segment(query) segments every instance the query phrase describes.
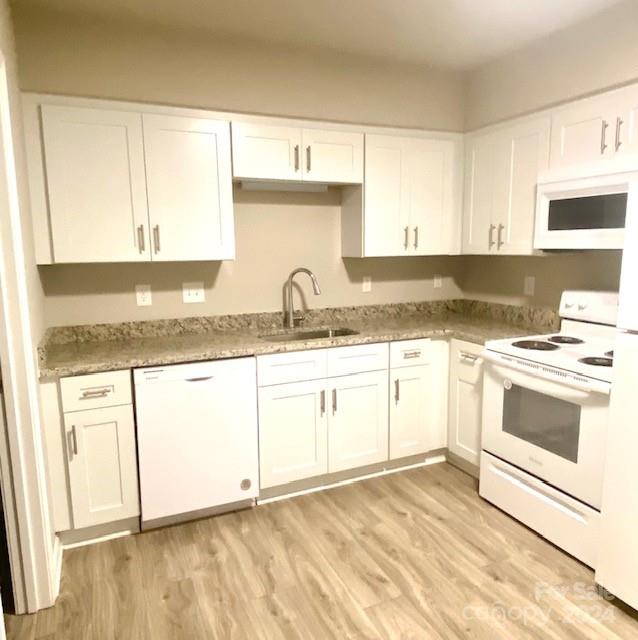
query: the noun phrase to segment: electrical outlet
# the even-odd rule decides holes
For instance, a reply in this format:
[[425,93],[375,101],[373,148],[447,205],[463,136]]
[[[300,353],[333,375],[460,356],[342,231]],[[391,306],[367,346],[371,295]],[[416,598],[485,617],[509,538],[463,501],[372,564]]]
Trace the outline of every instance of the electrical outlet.
[[137,306],[152,306],[152,301],[151,284],[139,284],[135,286]]
[[436,289],[442,288],[442,276],[440,275],[434,275],[433,280],[433,287]]
[[201,303],[205,301],[204,284],[203,282],[185,282],[183,285],[183,303]]
[[372,286],[372,280],[370,276],[364,276],[362,279],[362,292],[366,293],[371,292]]
[[535,276],[526,276],[524,279],[524,296],[534,296],[535,290]]

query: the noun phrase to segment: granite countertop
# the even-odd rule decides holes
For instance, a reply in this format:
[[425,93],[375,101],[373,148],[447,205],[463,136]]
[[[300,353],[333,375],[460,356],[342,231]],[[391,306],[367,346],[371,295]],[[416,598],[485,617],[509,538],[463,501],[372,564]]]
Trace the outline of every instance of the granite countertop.
[[[474,307],[468,312],[466,300],[456,305],[447,303],[433,307],[431,303],[417,303],[413,305],[390,305],[316,311],[300,329],[327,327],[349,327],[359,334],[332,338],[273,342],[260,338],[264,334],[285,332],[281,327],[281,314],[257,314],[238,316],[222,316],[205,320],[158,321],[154,323],[123,323],[119,325],[95,325],[91,327],[62,328],[52,331],[39,350],[41,379],[130,368],[274,353],[417,338],[456,338],[481,344],[488,340],[550,331],[556,326],[556,315],[550,310],[535,310],[517,307],[494,309],[488,306],[479,314]],[[531,310],[521,316],[521,309]]]

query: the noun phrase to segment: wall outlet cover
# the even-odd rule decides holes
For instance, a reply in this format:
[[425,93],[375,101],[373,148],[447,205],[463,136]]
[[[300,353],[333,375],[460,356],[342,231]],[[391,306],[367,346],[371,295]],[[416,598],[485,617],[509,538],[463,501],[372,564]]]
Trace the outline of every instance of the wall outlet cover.
[[183,303],[201,303],[205,301],[204,282],[183,282]]
[[372,278],[369,276],[364,276],[362,279],[362,292],[366,293],[371,292],[372,288]]
[[535,292],[535,276],[526,276],[524,279],[524,296],[534,296]]
[[139,284],[135,286],[136,300],[138,306],[152,306],[152,301],[151,284]]
[[440,275],[434,275],[433,280],[433,287],[436,289],[442,288],[442,276]]

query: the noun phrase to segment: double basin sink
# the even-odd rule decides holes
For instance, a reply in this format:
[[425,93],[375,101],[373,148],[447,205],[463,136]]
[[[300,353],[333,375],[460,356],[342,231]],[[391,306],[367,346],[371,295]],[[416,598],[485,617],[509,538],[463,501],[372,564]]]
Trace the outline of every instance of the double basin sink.
[[317,339],[333,338],[343,336],[357,335],[359,332],[355,330],[346,328],[327,328],[323,329],[303,329],[294,331],[272,334],[260,335],[259,338],[266,341],[276,342],[303,341]]

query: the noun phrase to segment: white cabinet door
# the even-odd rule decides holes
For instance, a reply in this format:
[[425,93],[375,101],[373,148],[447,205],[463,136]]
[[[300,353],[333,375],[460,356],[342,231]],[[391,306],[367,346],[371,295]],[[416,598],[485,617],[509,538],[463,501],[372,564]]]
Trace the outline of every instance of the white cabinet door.
[[463,225],[462,242],[462,250],[464,254],[487,254],[495,244],[495,229],[492,225],[492,217],[494,182],[494,137],[490,133],[469,137],[466,142],[466,150]]
[[316,129],[303,129],[302,133],[303,155],[303,180],[308,182],[355,184],[363,182],[363,162],[364,134]]
[[614,129],[617,108],[608,95],[582,100],[571,104],[555,112],[552,119],[550,165],[552,169],[582,164],[594,164],[614,155]]
[[364,209],[364,257],[406,255],[409,244],[409,224],[406,218],[404,202],[407,196],[403,168],[405,154],[400,138],[376,135],[366,135],[365,154]]
[[426,452],[429,448],[430,410],[432,401],[437,399],[432,397],[432,367],[428,365],[417,366],[392,369],[390,373],[390,419],[389,454],[390,460]]
[[301,157],[301,128],[232,122],[232,141],[233,177],[237,179],[276,180],[302,180]]
[[388,460],[388,369],[384,370],[328,379],[328,386],[330,393],[329,426],[328,439],[329,445],[328,466],[331,473]]
[[452,339],[450,349],[450,375],[448,448],[452,453],[477,466],[479,462],[481,443],[482,387],[483,367],[480,356],[483,346]]
[[495,226],[496,250],[501,254],[513,255],[520,254],[524,255],[533,253],[534,226],[536,203],[536,188],[539,172],[548,168],[549,156],[550,122],[549,118],[540,118],[510,127],[495,134],[496,142],[493,162],[494,170],[492,222]]
[[225,121],[196,118],[143,114],[143,122],[150,226],[152,230],[152,261],[209,260],[234,259],[234,242],[230,131],[230,124]]
[[135,430],[132,405],[124,405],[112,407],[66,413],[64,419],[74,528],[81,528],[136,516],[140,514],[138,484]]
[[632,86],[618,92],[618,112],[613,123],[614,129],[614,148],[619,155],[632,154],[638,154],[638,87]]
[[408,139],[405,143],[406,149],[406,158],[403,166],[407,197],[407,214],[404,218],[409,228],[408,235],[408,252],[415,255],[439,255],[453,252],[456,245],[453,233],[458,227],[454,224],[457,213],[454,209],[454,142],[447,140]]
[[327,455],[327,412],[326,381],[321,380],[283,384],[260,388],[258,393],[259,399],[259,437],[260,485],[262,489],[313,476],[325,474],[328,470]]
[[147,261],[149,256],[147,204],[141,114],[112,110],[42,105],[41,109],[44,152],[54,263],[120,262]]

